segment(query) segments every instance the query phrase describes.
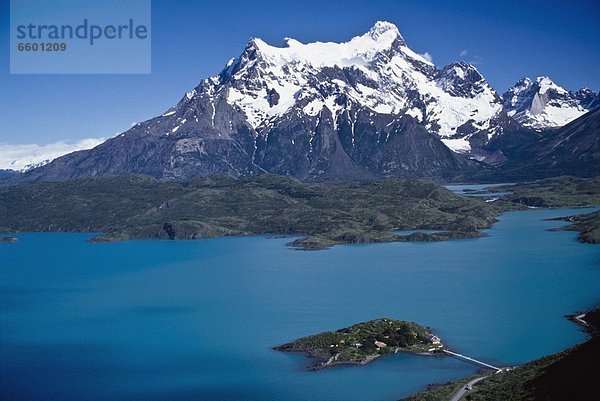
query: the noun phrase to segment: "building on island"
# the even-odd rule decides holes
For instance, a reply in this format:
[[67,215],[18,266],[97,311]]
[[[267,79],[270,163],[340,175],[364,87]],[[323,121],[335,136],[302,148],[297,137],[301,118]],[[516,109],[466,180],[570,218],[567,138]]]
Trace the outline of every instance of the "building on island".
[[426,338],[428,342],[434,345],[441,345],[441,339],[438,337],[432,334],[428,334]]

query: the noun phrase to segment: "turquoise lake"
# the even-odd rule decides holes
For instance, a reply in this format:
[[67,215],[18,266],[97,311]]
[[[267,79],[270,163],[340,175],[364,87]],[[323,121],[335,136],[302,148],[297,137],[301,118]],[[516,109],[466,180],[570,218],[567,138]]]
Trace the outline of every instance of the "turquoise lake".
[[91,234],[40,233],[18,234],[18,244],[0,244],[0,398],[7,400],[206,400],[391,401],[421,390],[425,385],[453,380],[475,373],[479,368],[449,357],[398,354],[379,359],[365,367],[345,366],[315,372],[307,371],[311,361],[303,356],[273,351],[271,347],[310,334],[341,328],[362,321],[382,317],[410,320],[432,327],[450,349],[498,366],[517,365],[585,341],[587,336],[563,315],[595,306],[600,300],[600,246],[579,244],[576,232],[547,232],[565,223],[544,219],[583,213],[591,209],[548,209],[506,213],[484,238],[434,243],[400,243],[338,246],[326,251],[306,252],[285,247],[290,238],[245,237],[195,241],[135,241],[101,244],[86,243]]

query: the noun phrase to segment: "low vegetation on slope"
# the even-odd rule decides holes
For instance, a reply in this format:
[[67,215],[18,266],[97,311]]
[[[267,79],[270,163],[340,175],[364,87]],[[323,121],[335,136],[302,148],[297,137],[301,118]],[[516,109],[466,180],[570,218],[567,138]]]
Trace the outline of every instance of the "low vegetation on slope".
[[[422,353],[441,349],[441,342],[428,329],[416,323],[387,318],[382,318],[361,323],[333,332],[325,332],[301,338],[289,343],[274,348],[281,351],[306,353],[310,357],[316,358],[320,361],[313,366],[314,370],[345,363],[365,364],[380,356],[401,350],[405,351]],[[435,345],[431,342],[435,338]]]
[[505,199],[512,202],[534,207],[565,207],[588,206],[595,206],[600,205],[600,176],[587,179],[568,176],[562,176],[536,181],[520,183],[516,185],[509,185],[490,188],[490,191],[501,192],[512,192]]
[[585,243],[600,244],[600,211],[589,214],[576,216],[567,219],[573,223],[573,224],[564,228],[565,230],[580,231],[580,240]]
[[[322,249],[336,244],[402,241],[432,241],[483,236],[480,230],[489,227],[502,212],[530,206],[551,207],[600,205],[600,178],[584,179],[561,177],[493,189],[513,193],[501,200],[489,203],[479,198],[459,196],[432,182],[424,180],[389,180],[360,184],[315,184],[303,183],[293,178],[265,174],[240,180],[225,176],[201,178],[186,182],[161,181],[140,175],[84,179],[0,188],[0,232],[51,231],[103,232],[95,241],[110,241],[133,239],[197,239],[233,235],[278,234],[299,236],[291,245],[306,249]],[[575,219],[574,229],[585,231],[581,239],[590,242],[598,241],[599,214],[593,214]],[[433,234],[416,233],[408,236],[396,236],[392,231],[413,229],[440,230]]]
[[[521,183],[516,185],[495,187],[489,190],[499,192],[512,192],[503,199],[511,202],[532,207],[565,207],[600,206],[600,177],[586,179],[567,176],[561,176],[537,181]],[[564,219],[574,224],[561,228],[565,230],[579,231],[581,233],[579,238],[582,242],[596,244],[600,243],[600,211]]]
[[[462,399],[472,401],[549,401],[572,400],[591,400],[600,399],[600,390],[596,384],[597,380],[598,364],[600,360],[600,337],[597,332],[597,325],[600,320],[600,306],[586,313],[584,318],[594,329],[594,336],[587,342],[573,347],[559,353],[544,357],[508,371],[490,375],[473,386],[472,390]],[[426,391],[404,399],[404,401],[447,401],[451,395],[472,378],[468,378],[456,383],[448,383],[442,386],[432,386]]]
[[600,337],[595,337],[585,343],[556,354],[537,360],[503,374],[492,375],[476,385],[476,391],[469,395],[469,400],[476,401],[499,400],[538,400],[542,401],[598,399],[600,392],[595,384],[597,380],[598,364],[600,360]]
[[500,205],[459,196],[432,182],[423,180],[389,180],[363,184],[307,184],[291,178],[265,174],[240,180],[227,177],[201,178],[187,182],[165,182],[142,176],[133,176],[87,179],[0,188],[0,231],[59,231],[100,232],[105,234],[95,240],[122,240],[136,238],[195,239],[234,235],[269,234],[285,234],[303,237],[292,244],[307,249],[320,249],[339,243],[384,242],[402,239],[391,233],[395,230],[418,229],[437,229],[451,232],[454,239],[481,235],[480,229],[488,227],[504,209]]

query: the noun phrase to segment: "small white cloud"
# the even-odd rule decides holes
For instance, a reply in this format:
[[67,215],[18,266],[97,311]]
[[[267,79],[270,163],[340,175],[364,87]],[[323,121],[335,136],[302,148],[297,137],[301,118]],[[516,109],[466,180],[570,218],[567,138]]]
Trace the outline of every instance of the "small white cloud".
[[427,52],[423,52],[425,53],[419,54],[419,55],[429,62],[433,63],[433,58],[431,54]]
[[25,171],[30,168],[37,165],[44,164],[60,156],[76,151],[92,148],[104,142],[108,138],[87,138],[75,141],[59,141],[49,144],[44,145],[30,144],[16,144],[0,143],[0,169],[9,169],[21,171]]
[[464,49],[465,50],[461,50],[461,52],[459,54],[460,57],[463,57],[467,55],[468,54],[468,50]]
[[471,60],[467,61],[471,64],[474,65],[480,65],[484,64],[484,60],[481,56],[475,55],[473,55]]

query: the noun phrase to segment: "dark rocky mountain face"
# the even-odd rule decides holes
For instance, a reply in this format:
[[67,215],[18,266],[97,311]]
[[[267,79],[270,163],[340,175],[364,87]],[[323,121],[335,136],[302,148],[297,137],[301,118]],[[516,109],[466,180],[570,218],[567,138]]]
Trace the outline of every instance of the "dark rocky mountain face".
[[[424,177],[450,179],[476,167],[475,163],[453,152],[442,143],[437,135],[431,133],[409,116],[397,118],[356,106],[339,115],[335,121],[329,109],[323,109],[315,116],[291,115],[278,121],[258,134],[247,124],[239,111],[226,104],[216,108],[214,116],[209,104],[200,98],[184,99],[185,107],[178,107],[173,114],[162,116],[136,126],[125,134],[113,138],[91,150],[78,152],[62,157],[47,165],[24,174],[27,182],[46,181],[58,181],[85,176],[111,176],[135,173],[140,173],[163,179],[179,180],[224,173],[236,177],[250,176],[264,172],[293,176],[308,181],[356,181],[387,177]],[[173,121],[185,121],[183,126],[173,127]],[[187,119],[193,119],[193,124],[186,126]]]
[[592,110],[597,108],[600,107],[600,93],[598,93],[595,98],[594,97],[588,106],[587,106],[589,110]]
[[497,173],[510,179],[524,179],[539,178],[562,175],[572,175],[586,177],[597,176],[600,172],[600,107],[592,111],[559,129],[543,132],[535,132],[524,130],[516,130],[494,140],[488,146],[493,150],[501,149],[506,153],[507,161],[502,165]]
[[572,174],[592,176],[600,174],[600,107],[585,115],[556,131],[544,136],[537,142],[527,147],[525,151],[531,155],[529,163],[536,167],[559,174]]
[[50,181],[92,176],[107,176],[140,173],[162,179],[177,180],[222,173],[242,177],[267,172],[296,177],[308,181],[354,181],[393,177],[423,177],[448,180],[461,179],[482,166],[475,159],[497,165],[504,163],[538,135],[527,125],[534,115],[536,123],[554,125],[585,112],[582,104],[597,101],[598,95],[587,89],[569,93],[546,79],[524,80],[501,98],[474,66],[464,62],[452,63],[438,70],[431,62],[411,50],[393,24],[378,21],[370,31],[345,43],[302,43],[288,38],[284,47],[273,47],[258,39],[251,39],[238,59],[231,60],[219,74],[204,80],[164,114],[144,122],[92,149],[66,155],[20,176],[20,182]]
[[19,172],[12,170],[10,170],[0,169],[0,178],[12,176],[18,175],[19,173]]

